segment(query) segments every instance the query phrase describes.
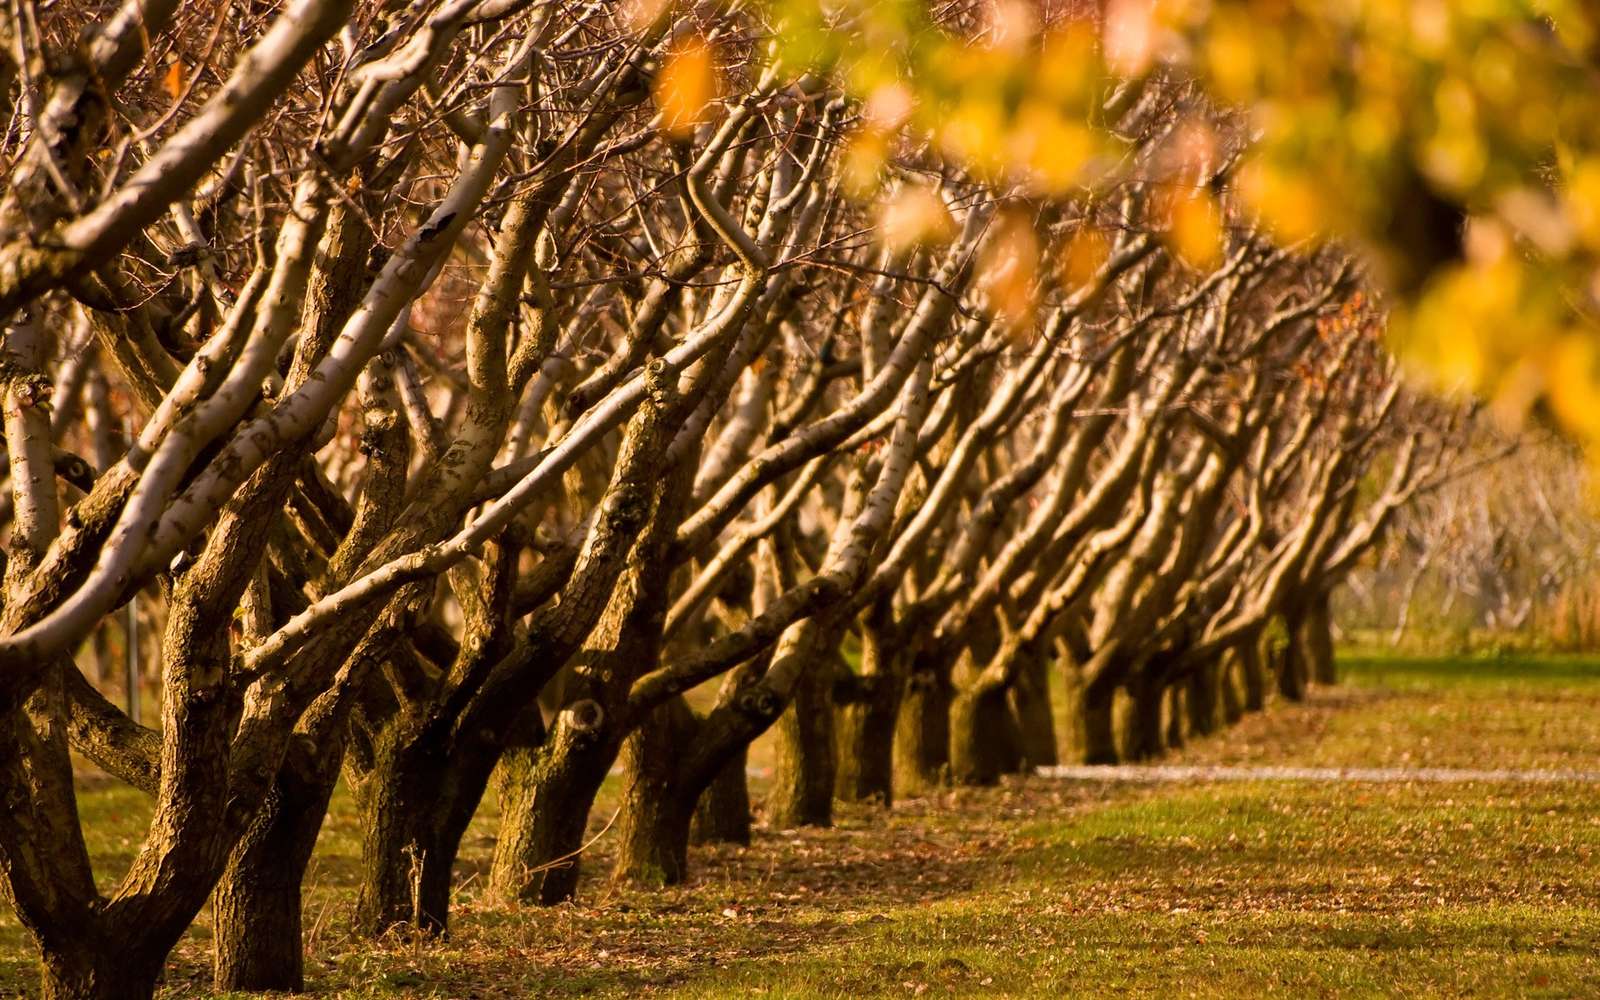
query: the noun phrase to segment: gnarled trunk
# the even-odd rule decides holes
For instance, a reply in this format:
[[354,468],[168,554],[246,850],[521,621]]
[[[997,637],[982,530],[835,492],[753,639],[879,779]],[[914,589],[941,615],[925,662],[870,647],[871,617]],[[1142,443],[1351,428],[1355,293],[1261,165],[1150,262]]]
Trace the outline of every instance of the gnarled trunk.
[[134,946],[126,942],[108,942],[97,937],[85,937],[80,947],[68,949],[53,948],[46,951],[42,971],[41,1000],[145,1000],[154,996],[164,964],[165,950]]
[[342,746],[331,746],[318,758],[313,747],[301,743],[291,749],[262,808],[236,846],[212,896],[214,931],[213,985],[217,991],[270,991],[301,992],[304,988],[304,943],[302,939],[302,889],[306,872],[336,782]]
[[1080,704],[1084,735],[1083,758],[1085,764],[1116,764],[1121,758],[1116,732],[1115,711],[1117,685],[1097,678],[1084,687]]
[[1302,648],[1309,679],[1319,684],[1336,684],[1338,679],[1333,645],[1330,596],[1327,592],[1320,592],[1308,602],[1297,639]]
[[1147,670],[1141,672],[1130,687],[1129,692],[1133,700],[1132,724],[1129,734],[1129,758],[1137,760],[1151,759],[1161,755],[1167,747],[1164,729],[1164,712],[1166,705],[1166,685],[1158,679],[1150,679]]
[[1221,662],[1217,660],[1210,660],[1189,673],[1184,689],[1184,700],[1189,730],[1194,734],[1200,736],[1210,735],[1217,730],[1222,687],[1226,680]]
[[950,713],[950,774],[954,783],[966,785],[993,785],[1001,774],[1014,768],[1017,759],[1015,726],[1007,699],[1007,690],[1004,685],[990,684],[958,692],[952,701]]
[[874,802],[887,806],[893,801],[895,724],[900,701],[899,686],[895,678],[886,674],[869,674],[860,678],[860,698],[836,708],[837,764],[835,779],[835,794],[841,801]]
[[694,814],[691,832],[693,842],[698,844],[724,842],[748,846],[751,841],[751,804],[747,779],[748,747],[740,747],[718,773],[700,799]]
[[1277,673],[1279,694],[1288,700],[1298,702],[1305,699],[1309,679],[1308,668],[1304,647],[1300,639],[1302,628],[1302,616],[1297,612],[1285,616],[1287,639],[1277,657]]
[[354,925],[359,934],[376,937],[397,926],[409,926],[429,935],[447,930],[453,868],[463,834],[482,797],[501,750],[492,742],[467,742],[459,734],[446,754],[443,733],[404,735],[405,726],[395,726],[374,749],[373,766],[363,776],[358,789],[364,828],[362,868]]
[[1052,766],[1059,762],[1058,743],[1049,689],[1049,661],[1046,656],[1026,652],[1021,668],[1009,692],[1010,707],[1018,729],[1018,745],[1023,769]]
[[689,832],[700,789],[689,792],[677,758],[700,725],[681,698],[674,698],[654,711],[624,742],[622,754],[627,775],[614,876],[617,880],[654,888],[679,884],[687,878]]
[[1230,726],[1238,722],[1243,716],[1245,708],[1240,686],[1243,682],[1238,650],[1229,650],[1220,658],[1217,673],[1218,693],[1221,712],[1224,723]]
[[1167,705],[1166,720],[1166,749],[1175,749],[1183,746],[1187,735],[1186,720],[1188,715],[1187,702],[1187,690],[1185,686],[1174,684],[1168,686],[1165,697]]
[[912,672],[897,715],[894,742],[894,786],[902,796],[922,794],[940,786],[945,779],[948,766],[951,690],[949,678],[937,670],[919,669]]
[[519,745],[504,753],[495,774],[501,803],[501,825],[489,877],[490,894],[501,902],[552,905],[574,897],[580,872],[580,852],[595,797],[617,756],[620,740],[598,702],[581,699],[561,712],[546,739],[536,746]]
[[1243,707],[1246,712],[1260,711],[1264,709],[1268,684],[1267,665],[1263,648],[1265,640],[1259,637],[1239,644],[1236,649],[1240,677],[1243,689]]
[[827,827],[832,825],[832,798],[835,779],[835,755],[832,692],[834,681],[833,650],[820,650],[819,661],[806,669],[798,684],[792,701],[776,724],[777,758],[775,780],[768,808],[769,824],[776,829],[810,826]]

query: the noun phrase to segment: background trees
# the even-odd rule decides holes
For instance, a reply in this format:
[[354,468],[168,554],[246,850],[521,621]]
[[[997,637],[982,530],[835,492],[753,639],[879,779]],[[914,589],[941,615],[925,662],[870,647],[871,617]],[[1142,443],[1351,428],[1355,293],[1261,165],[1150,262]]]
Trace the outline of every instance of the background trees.
[[[0,642],[0,859],[6,895],[39,946],[48,996],[148,995],[167,952],[209,896],[215,902],[219,988],[299,988],[299,887],[331,792],[342,774],[360,801],[365,839],[357,922],[364,933],[447,928],[453,863],[466,825],[492,783],[506,811],[491,883],[508,906],[570,898],[595,790],[618,759],[628,768],[617,877],[659,885],[686,877],[689,839],[749,836],[744,748],[777,724],[785,761],[773,821],[826,825],[834,796],[888,801],[945,781],[981,783],[1055,759],[1051,687],[1070,693],[1091,761],[1140,758],[1330,675],[1328,597],[1413,497],[1440,484],[1462,443],[1449,406],[1412,399],[1380,344],[1379,284],[1346,248],[1276,246],[1237,202],[1251,127],[1184,75],[1131,55],[1132,13],[1023,22],[1009,6],[915,28],[952,39],[954,63],[895,87],[795,54],[817,39],[780,12],[467,0],[406,5],[310,0],[250,9],[131,1],[112,11],[16,5],[4,16],[8,178],[0,225],[9,529]],[[72,751],[154,797],[154,820],[128,871],[96,879],[77,821]],[[130,601],[153,609],[159,718],[125,713],[79,667],[125,628]],[[1019,73],[1055,96],[992,127],[985,117]],[[950,109],[929,143],[903,125]],[[952,106],[919,97],[954,72]],[[822,28],[874,37],[873,15]]]

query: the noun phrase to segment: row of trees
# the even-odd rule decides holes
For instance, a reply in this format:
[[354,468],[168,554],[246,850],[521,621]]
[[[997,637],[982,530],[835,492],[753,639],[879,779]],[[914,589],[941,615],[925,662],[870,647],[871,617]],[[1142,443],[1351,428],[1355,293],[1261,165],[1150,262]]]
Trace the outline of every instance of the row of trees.
[[[1332,675],[1328,595],[1378,542],[1398,508],[1446,476],[1461,433],[1453,413],[1403,393],[1377,336],[1382,314],[1349,258],[1334,249],[1281,250],[1190,191],[1227,192],[1242,132],[1183,79],[1156,74],[1114,90],[1099,112],[1121,151],[1091,198],[977,181],[957,162],[907,140],[863,167],[860,139],[886,112],[847,99],[821,76],[774,69],[756,16],[508,0],[214,5],[128,0],[119,7],[12,5],[0,19],[8,184],[0,209],[0,277],[9,529],[0,633],[0,886],[39,947],[47,997],[149,996],[168,951],[211,899],[219,989],[301,988],[300,887],[333,787],[343,774],[359,803],[365,837],[356,924],[363,933],[447,927],[452,868],[466,824],[493,783],[504,815],[489,887],[509,905],[570,899],[591,803],[619,758],[627,773],[616,876],[655,885],[686,877],[690,837],[749,839],[746,748],[775,725],[782,754],[771,822],[827,824],[835,799],[877,801],[1055,762],[1050,689],[1073,689],[1090,762],[1146,756]],[[160,724],[141,726],[78,667],[137,596],[159,607]],[[151,828],[126,872],[97,880],[77,815],[73,752],[154,797]],[[1134,706],[1125,733],[1115,724],[1118,693]],[[854,199],[866,168],[882,197]]]

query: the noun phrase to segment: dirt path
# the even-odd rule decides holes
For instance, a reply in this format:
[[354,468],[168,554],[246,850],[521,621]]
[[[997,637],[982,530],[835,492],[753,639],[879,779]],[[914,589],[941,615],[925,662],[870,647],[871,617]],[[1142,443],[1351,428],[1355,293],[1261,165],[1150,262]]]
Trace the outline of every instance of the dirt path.
[[1039,777],[1073,781],[1154,783],[1205,781],[1294,781],[1372,783],[1466,783],[1479,782],[1553,784],[1568,783],[1600,783],[1600,771],[1537,769],[1482,769],[1415,767],[1322,767],[1135,765],[1070,765],[1040,768]]

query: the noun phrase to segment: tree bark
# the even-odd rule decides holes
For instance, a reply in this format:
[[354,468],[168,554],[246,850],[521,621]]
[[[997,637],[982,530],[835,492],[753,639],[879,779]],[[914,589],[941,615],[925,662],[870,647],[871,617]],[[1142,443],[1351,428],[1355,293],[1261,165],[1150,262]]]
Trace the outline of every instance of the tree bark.
[[938,671],[924,669],[912,671],[896,720],[894,755],[894,786],[902,796],[923,794],[942,785],[948,770],[949,737],[950,681]]
[[1164,698],[1167,705],[1166,724],[1166,749],[1176,749],[1182,747],[1186,741],[1187,731],[1185,726],[1188,715],[1188,691],[1186,685],[1173,684],[1167,686]]
[[627,774],[618,851],[614,873],[616,880],[653,888],[681,884],[687,877],[689,832],[698,794],[688,795],[675,756],[689,743],[698,726],[691,710],[681,698],[674,698],[656,710],[625,740],[622,753]]
[[1320,592],[1308,604],[1301,626],[1299,639],[1308,668],[1309,679],[1319,684],[1331,685],[1337,683],[1337,671],[1333,645],[1330,603],[1330,595],[1326,592]]
[[1245,706],[1240,687],[1243,682],[1240,654],[1237,649],[1230,649],[1221,656],[1217,673],[1218,692],[1224,725],[1230,726],[1236,723],[1243,717]]
[[1047,656],[1028,653],[1009,695],[1010,705],[1018,727],[1018,743],[1024,768],[1029,769],[1056,765],[1059,761],[1058,742],[1050,696],[1049,677],[1050,663]]
[[362,870],[354,923],[358,933],[376,938],[396,926],[409,925],[426,934],[441,934],[447,929],[453,868],[462,835],[478,805],[500,752],[498,747],[488,744],[456,747],[448,754],[440,744],[443,733],[404,736],[401,725],[387,732],[374,752],[374,765],[365,775],[358,790],[364,827]]
[[778,721],[776,774],[768,812],[769,823],[775,830],[805,826],[829,827],[832,823],[832,797],[836,774],[832,692],[834,680],[833,650],[819,650],[819,661],[806,669],[797,686],[793,700]]
[[516,746],[503,755],[495,775],[503,812],[489,879],[490,895],[503,902],[552,905],[574,898],[580,873],[579,851],[582,847],[593,802],[618,752],[619,742],[597,702],[579,701],[559,715],[546,739],[537,746]]
[[1022,761],[1019,727],[1008,702],[1008,685],[993,685],[958,691],[952,701],[948,716],[950,737],[949,768],[951,780],[962,785],[992,785],[998,782],[1000,775],[1017,771]]
[[1226,681],[1221,661],[1213,660],[1200,666],[1190,673],[1184,688],[1184,702],[1190,732],[1198,736],[1209,735],[1217,731],[1222,684]]
[[1161,755],[1167,749],[1163,723],[1166,704],[1166,685],[1158,680],[1153,680],[1144,675],[1148,673],[1148,667],[1133,683],[1130,690],[1134,705],[1133,722],[1129,736],[1129,757],[1138,760],[1152,759]]
[[1082,714],[1084,734],[1083,760],[1087,764],[1115,764],[1121,760],[1115,726],[1115,703],[1116,685],[1096,678],[1084,687],[1080,710]]
[[721,770],[701,798],[695,811],[691,831],[693,843],[700,844],[724,842],[748,846],[751,842],[751,803],[747,781],[748,747],[741,747]]
[[1236,648],[1239,671],[1243,688],[1243,708],[1247,713],[1264,710],[1268,685],[1267,668],[1263,647],[1265,640],[1262,636],[1240,643]]
[[834,792],[840,800],[856,802],[875,802],[888,807],[893,801],[895,724],[900,700],[896,679],[886,674],[868,674],[861,678],[863,693],[859,700],[836,708],[838,759]]
[[1297,612],[1285,617],[1287,640],[1278,657],[1278,692],[1287,700],[1297,702],[1304,701],[1309,680],[1307,659],[1302,641],[1302,615]]
[[165,952],[149,949],[108,946],[110,942],[99,940],[84,940],[81,949],[53,949],[44,956],[41,985],[41,1000],[147,1000],[154,996],[164,964]]
[[298,743],[292,747],[260,812],[235,848],[212,896],[215,933],[213,976],[215,991],[269,991],[300,992],[304,990],[304,943],[302,939],[302,891],[306,870],[327,810],[341,755],[337,746],[319,760],[313,747]]

